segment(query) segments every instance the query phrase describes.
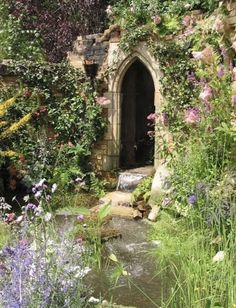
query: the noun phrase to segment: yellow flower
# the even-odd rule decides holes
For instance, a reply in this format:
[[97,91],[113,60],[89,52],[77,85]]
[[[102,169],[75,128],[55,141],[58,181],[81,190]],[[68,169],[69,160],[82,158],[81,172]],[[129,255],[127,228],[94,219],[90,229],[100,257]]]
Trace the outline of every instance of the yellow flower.
[[0,135],[0,138],[5,138],[14,133],[20,128],[26,124],[30,119],[32,115],[32,113],[30,113],[26,115],[17,122],[12,124],[11,126]]
[[0,116],[3,116],[6,112],[9,107],[14,104],[14,103],[16,99],[15,97],[12,98],[7,100],[0,104]]
[[5,157],[13,157],[21,155],[20,154],[14,151],[10,150],[6,151],[0,151],[0,156]]
[[8,122],[6,121],[0,121],[0,127],[2,127],[8,124]]

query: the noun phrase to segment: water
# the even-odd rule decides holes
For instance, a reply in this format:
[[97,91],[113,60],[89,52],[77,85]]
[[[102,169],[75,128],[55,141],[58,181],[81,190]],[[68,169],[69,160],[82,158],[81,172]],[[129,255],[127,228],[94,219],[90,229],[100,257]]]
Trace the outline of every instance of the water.
[[116,190],[120,191],[129,192],[133,192],[133,191],[144,177],[146,176],[145,174],[133,173],[128,172],[124,172],[119,175],[119,177],[118,182]]
[[[140,308],[146,308],[159,307],[161,296],[161,282],[159,277],[155,276],[156,269],[155,266],[155,262],[150,253],[153,249],[157,249],[158,242],[147,242],[146,237],[148,225],[145,221],[139,221],[127,220],[115,217],[111,222],[111,226],[122,231],[122,239],[116,239],[106,243],[104,249],[105,261],[109,255],[113,253],[124,266],[126,271],[130,274],[129,278],[132,282],[131,287],[128,286],[127,278],[123,277],[119,279],[117,287],[113,289],[111,289],[110,277],[115,267],[115,263],[111,261],[109,266],[104,265],[103,269],[98,272],[92,272],[89,276],[89,285],[91,285],[94,290],[93,296],[102,298],[107,300],[111,300],[117,304],[122,305]],[[148,299],[149,296],[152,300]]]

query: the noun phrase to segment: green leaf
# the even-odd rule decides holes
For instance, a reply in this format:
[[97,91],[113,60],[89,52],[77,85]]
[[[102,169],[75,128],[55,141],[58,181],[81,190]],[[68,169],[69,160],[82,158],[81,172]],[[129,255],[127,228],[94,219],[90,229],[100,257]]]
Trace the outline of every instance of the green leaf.
[[117,257],[113,254],[112,253],[109,257],[109,259],[113,261],[114,262],[118,262],[118,261]]
[[109,204],[106,205],[100,208],[99,213],[98,211],[98,216],[99,220],[103,220],[111,211],[111,205]]

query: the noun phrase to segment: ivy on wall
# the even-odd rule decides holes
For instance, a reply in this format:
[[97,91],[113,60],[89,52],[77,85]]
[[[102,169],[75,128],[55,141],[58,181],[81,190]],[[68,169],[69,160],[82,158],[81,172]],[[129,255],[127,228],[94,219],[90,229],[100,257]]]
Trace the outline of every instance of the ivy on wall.
[[[101,115],[101,107],[96,104],[92,87],[90,81],[88,81],[82,72],[69,66],[65,63],[55,65],[49,64],[45,65],[26,62],[16,62],[9,66],[9,72],[14,73],[22,83],[22,94],[17,97],[16,103],[9,108],[6,115],[7,122],[13,122],[27,112],[33,112],[31,122],[10,139],[11,146],[16,151],[22,154],[23,160],[27,162],[27,167],[30,174],[38,178],[38,172],[43,175],[53,176],[54,168],[66,166],[83,170],[89,167],[87,158],[94,143],[102,134],[106,125]],[[1,92],[2,99],[14,93],[15,86]]]

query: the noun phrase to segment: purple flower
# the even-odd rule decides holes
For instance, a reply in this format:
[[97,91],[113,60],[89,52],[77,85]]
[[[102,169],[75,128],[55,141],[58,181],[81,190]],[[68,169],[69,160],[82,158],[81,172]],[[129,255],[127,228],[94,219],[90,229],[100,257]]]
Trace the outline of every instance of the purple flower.
[[195,195],[190,195],[188,198],[188,203],[192,205],[196,203],[197,199]]
[[35,198],[40,198],[42,194],[42,191],[38,191],[34,194]]
[[189,73],[188,71],[187,75],[187,79],[189,82],[194,84],[198,82],[197,81],[196,77],[193,72],[191,72]]
[[224,66],[222,65],[218,68],[217,73],[218,77],[221,78],[223,77],[225,73],[224,68]]
[[190,108],[186,110],[185,111],[185,122],[190,124],[194,124],[199,122],[200,120],[200,113],[199,109],[195,108]]
[[32,203],[28,203],[25,208],[27,210],[34,210],[38,207],[36,205]]
[[84,221],[84,215],[81,214],[77,216],[77,220],[80,222]]

